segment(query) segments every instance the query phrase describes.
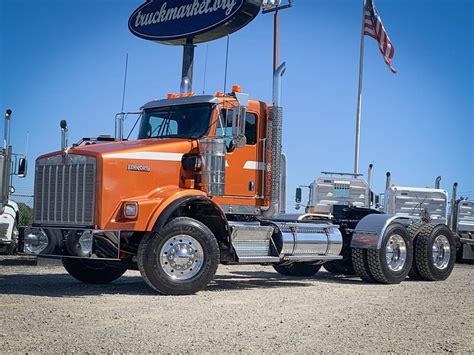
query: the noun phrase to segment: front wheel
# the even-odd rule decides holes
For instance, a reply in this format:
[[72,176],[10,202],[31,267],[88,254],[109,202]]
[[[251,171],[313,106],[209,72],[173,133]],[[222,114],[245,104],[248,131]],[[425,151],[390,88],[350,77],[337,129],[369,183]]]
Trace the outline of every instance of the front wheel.
[[92,284],[107,284],[121,277],[127,270],[126,268],[118,264],[114,265],[108,264],[102,261],[94,260],[71,258],[63,258],[62,261],[64,267],[69,274],[81,282]]
[[137,257],[139,270],[142,276],[150,287],[162,294],[169,295],[182,295],[193,294],[205,288],[213,278],[217,269],[220,258],[219,248],[216,238],[206,225],[196,220],[186,217],[179,217],[166,224],[159,233],[151,233],[145,236],[140,244]]
[[406,228],[402,224],[396,223],[392,223],[387,229],[382,239],[381,248],[377,250],[371,249],[367,249],[367,259],[368,273],[377,283],[394,284],[398,284],[406,278],[411,268],[413,259],[413,246],[412,241]]
[[320,269],[322,265],[314,265],[302,263],[294,263],[290,264],[273,265],[273,267],[278,273],[287,276],[310,277],[317,273]]

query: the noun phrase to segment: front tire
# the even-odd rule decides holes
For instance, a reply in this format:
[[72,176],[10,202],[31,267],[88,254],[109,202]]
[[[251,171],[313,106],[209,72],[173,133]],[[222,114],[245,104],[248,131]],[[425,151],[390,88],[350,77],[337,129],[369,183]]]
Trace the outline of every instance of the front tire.
[[186,217],[180,217],[174,219],[163,227],[160,232],[147,234],[140,244],[137,257],[139,270],[148,285],[159,293],[166,295],[184,295],[193,294],[205,288],[213,278],[217,270],[220,258],[219,246],[215,237],[208,227],[196,220]]
[[406,228],[402,224],[396,223],[389,225],[382,239],[381,248],[377,250],[371,249],[367,249],[367,262],[370,273],[376,282],[387,284],[398,284],[406,278],[411,268],[413,259],[413,246],[412,241]]
[[314,265],[302,263],[293,263],[290,264],[273,265],[273,268],[279,273],[286,276],[309,277],[315,275],[320,269],[322,265]]
[[103,261],[71,258],[63,258],[62,261],[63,265],[68,273],[76,279],[82,282],[92,284],[107,284],[121,277],[128,269],[119,265],[116,266],[104,263]]
[[414,263],[419,275],[419,279],[429,281],[441,281],[447,279],[451,273],[454,267],[456,251],[456,243],[451,231],[446,225],[439,225],[427,224],[420,229],[416,238]]

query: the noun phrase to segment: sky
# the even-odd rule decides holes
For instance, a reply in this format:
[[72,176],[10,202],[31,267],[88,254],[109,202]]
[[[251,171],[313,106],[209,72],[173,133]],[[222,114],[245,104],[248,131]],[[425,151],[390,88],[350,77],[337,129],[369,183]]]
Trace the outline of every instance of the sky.
[[[82,138],[114,133],[114,115],[121,110],[125,57],[129,54],[125,110],[134,111],[150,99],[163,98],[170,92],[180,92],[182,48],[150,42],[131,35],[127,26],[129,17],[143,0],[0,0],[0,110],[12,109],[12,143],[16,153],[28,153],[30,171],[27,179],[14,179],[17,193],[31,194],[33,190],[34,160],[41,154],[60,149],[60,119],[68,120],[70,143]],[[456,180],[461,194],[474,198],[474,143],[473,40],[474,2],[470,0],[376,0],[376,6],[395,48],[393,65],[399,72],[395,75],[388,70],[374,40],[366,36],[364,68],[360,171],[366,173],[369,164],[374,163],[374,191],[384,192],[386,171],[390,171],[395,185],[433,187],[436,176],[442,175],[441,186],[448,191]],[[361,16],[361,0],[294,0],[294,7],[281,12],[281,34],[280,61],[286,61],[287,69],[283,82],[284,129],[283,149],[288,159],[288,209],[292,210],[295,187],[309,184],[325,171],[353,172]],[[238,83],[252,98],[271,102],[272,70],[273,16],[260,14],[246,27],[230,36],[227,88]],[[199,45],[195,50],[194,92],[212,94],[224,88],[226,38]]]

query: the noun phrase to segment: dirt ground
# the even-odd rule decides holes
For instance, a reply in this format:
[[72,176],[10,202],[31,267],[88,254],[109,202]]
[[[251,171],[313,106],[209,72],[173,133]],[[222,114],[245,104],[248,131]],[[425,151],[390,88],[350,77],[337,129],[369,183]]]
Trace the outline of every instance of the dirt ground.
[[145,352],[239,352],[252,353],[367,352],[419,352],[474,352],[474,266],[457,265],[449,280],[442,282],[414,282],[408,280],[399,285],[368,285],[356,278],[336,277],[323,271],[311,278],[298,278],[281,276],[268,267],[254,266],[220,267],[213,283],[205,290],[193,296],[170,297],[156,295],[143,282],[138,272],[129,271],[120,279],[110,285],[92,286],[79,283],[67,274],[62,267],[35,266],[33,260],[0,256],[0,352]]

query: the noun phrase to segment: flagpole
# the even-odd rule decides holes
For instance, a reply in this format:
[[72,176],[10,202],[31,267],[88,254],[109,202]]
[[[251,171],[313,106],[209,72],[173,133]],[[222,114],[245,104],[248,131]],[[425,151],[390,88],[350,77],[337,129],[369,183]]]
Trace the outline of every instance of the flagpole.
[[366,0],[362,0],[363,5],[362,10],[362,23],[360,43],[360,53],[359,72],[358,95],[357,109],[356,120],[356,132],[355,151],[354,174],[359,174],[359,166],[360,144],[360,123],[361,119],[362,97],[362,86],[363,72],[364,50],[364,40],[365,18],[365,14]]

